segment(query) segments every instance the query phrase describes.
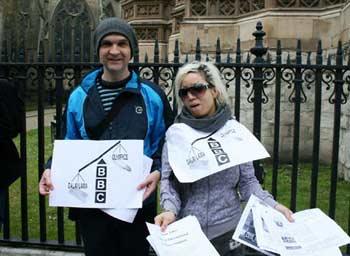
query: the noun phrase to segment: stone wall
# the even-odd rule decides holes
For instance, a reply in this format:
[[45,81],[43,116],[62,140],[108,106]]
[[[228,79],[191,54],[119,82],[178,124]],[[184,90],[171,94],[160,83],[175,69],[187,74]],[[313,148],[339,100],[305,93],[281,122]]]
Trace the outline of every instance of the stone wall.
[[[235,19],[224,19],[218,20],[185,18],[180,25],[179,33],[172,35],[169,39],[168,55],[171,61],[173,54],[173,46],[176,39],[180,42],[180,55],[184,60],[184,55],[188,54],[194,60],[195,45],[196,39],[200,38],[201,42],[202,60],[208,52],[210,60],[214,60],[217,37],[221,42],[221,50],[225,53],[230,52],[233,59],[236,46],[236,39],[240,37],[242,52],[248,52],[255,42],[252,34],[258,21],[262,21],[266,35],[264,43],[269,49],[272,59],[276,48],[277,40],[281,40],[285,63],[287,54],[290,53],[291,61],[295,61],[295,51],[297,43],[297,39],[301,39],[302,50],[304,53],[312,51],[312,62],[315,63],[315,53],[318,40],[322,40],[323,55],[325,63],[329,54],[333,62],[338,41],[342,39],[347,60],[350,38],[350,3],[316,10],[302,10],[298,11],[285,9],[270,9]],[[282,84],[280,142],[280,156],[282,162],[292,162],[292,156],[294,128],[294,104],[287,100],[293,90],[287,88],[287,84]],[[308,101],[301,104],[299,155],[301,161],[311,161],[313,149],[314,87],[310,89],[303,88]],[[320,162],[330,165],[332,154],[334,111],[334,106],[328,101],[333,89],[325,90],[326,86],[324,83],[322,91],[320,157]],[[349,103],[342,105],[342,112],[339,160],[338,167],[340,176],[350,181],[350,146],[346,142],[350,141],[350,131]],[[274,83],[265,89],[270,101],[262,106],[262,140],[268,151],[272,154],[274,134],[274,96],[275,92]],[[253,124],[253,104],[247,102],[247,98],[252,89],[241,86],[241,122],[252,130]],[[234,85],[228,89],[230,90],[232,109],[234,105]],[[306,62],[307,55],[303,54],[303,62]],[[222,54],[223,61],[226,54]]]

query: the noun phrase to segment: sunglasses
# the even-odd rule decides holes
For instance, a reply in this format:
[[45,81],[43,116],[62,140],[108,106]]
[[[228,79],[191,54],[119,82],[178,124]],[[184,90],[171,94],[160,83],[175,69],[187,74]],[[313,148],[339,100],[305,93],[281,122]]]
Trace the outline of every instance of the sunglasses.
[[182,99],[186,97],[187,97],[189,91],[193,96],[197,97],[202,96],[204,93],[208,88],[212,88],[213,86],[209,84],[197,83],[195,83],[190,87],[179,89],[178,96]]

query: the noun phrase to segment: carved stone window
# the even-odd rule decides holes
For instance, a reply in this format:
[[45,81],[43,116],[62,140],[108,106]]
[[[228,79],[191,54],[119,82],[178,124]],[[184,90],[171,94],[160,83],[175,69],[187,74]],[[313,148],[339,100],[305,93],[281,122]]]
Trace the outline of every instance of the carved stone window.
[[300,2],[303,7],[315,7],[319,6],[320,2],[320,0],[301,0]]
[[278,3],[277,4],[282,7],[289,7],[294,6],[295,2],[295,0],[278,0]]
[[219,15],[229,16],[234,15],[236,11],[236,7],[235,0],[220,0],[219,3]]
[[348,0],[325,0],[326,5],[331,5],[344,3]]
[[298,0],[300,1],[292,0],[278,0],[277,2],[277,6],[282,7],[322,7],[337,4],[345,3],[347,1],[345,0]]
[[135,28],[135,31],[137,35],[138,40],[154,40],[158,38],[158,28]]
[[152,16],[159,15],[159,5],[157,4],[148,4],[146,5],[137,5],[137,10],[136,12],[137,16]]
[[192,16],[200,16],[211,15],[218,16],[216,15],[223,16],[231,16],[238,15],[258,10],[265,8],[265,0],[191,0],[191,12]]
[[51,55],[54,59],[57,58],[64,61],[89,61],[93,60],[93,52],[92,21],[92,17],[84,0],[61,0],[56,9],[52,20],[53,22],[51,30],[51,38],[50,42],[52,42],[51,49]]
[[175,3],[176,7],[177,5],[181,5],[185,3],[185,1],[183,0],[176,0]]
[[206,15],[207,11],[207,1],[205,0],[192,0],[191,3],[191,12],[192,16],[202,16]]
[[124,19],[128,20],[129,19],[133,17],[134,15],[134,9],[133,5],[127,5],[123,6],[123,15]]

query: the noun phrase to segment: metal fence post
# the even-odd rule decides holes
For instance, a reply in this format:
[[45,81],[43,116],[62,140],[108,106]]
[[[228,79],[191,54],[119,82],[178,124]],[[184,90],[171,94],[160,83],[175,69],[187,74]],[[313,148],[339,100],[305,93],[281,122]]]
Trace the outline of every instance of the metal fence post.
[[[254,71],[253,83],[254,97],[252,100],[254,104],[253,123],[253,132],[259,141],[261,138],[261,128],[262,96],[263,84],[264,80],[263,73],[263,68],[261,64],[265,62],[263,58],[267,51],[267,49],[263,44],[263,37],[267,34],[262,30],[263,28],[262,23],[259,21],[256,26],[256,30],[253,34],[256,43],[255,46],[249,51],[256,56],[255,61],[256,65]],[[255,174],[260,183],[264,183],[263,182],[264,171],[262,166],[259,161],[254,161]]]

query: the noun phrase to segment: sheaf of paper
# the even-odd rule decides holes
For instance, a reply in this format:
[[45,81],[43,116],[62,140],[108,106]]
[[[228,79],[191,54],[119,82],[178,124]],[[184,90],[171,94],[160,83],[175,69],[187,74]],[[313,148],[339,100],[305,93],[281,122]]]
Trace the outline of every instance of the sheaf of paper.
[[[126,222],[131,223],[133,222],[135,218],[138,211],[138,208],[134,209],[128,208],[130,209],[125,208],[123,209],[119,208],[116,208],[112,209],[100,209],[103,211],[113,217]],[[143,158],[143,169],[144,173],[143,180],[147,177],[150,172],[152,166],[153,160],[150,158],[144,155]],[[144,193],[145,189],[142,189],[143,193]]]
[[257,241],[255,225],[253,217],[253,212],[252,208],[256,205],[263,202],[253,195],[251,195],[245,207],[243,212],[232,238],[237,241],[262,253],[270,256],[279,255],[272,252],[268,251],[262,249],[258,247]]
[[291,223],[279,212],[264,203],[264,202],[252,195],[249,200],[234,234],[233,239],[237,240],[257,250],[263,250],[264,254],[272,252],[277,253],[283,256],[304,256],[339,255],[340,252],[338,247],[350,243],[350,238],[338,225],[319,209],[310,209],[298,212],[293,215],[295,221]]
[[160,227],[154,224],[146,223],[150,233],[150,236],[147,238],[151,245],[155,250],[158,256],[170,256],[189,255],[189,251],[191,256],[219,256],[218,252],[216,251],[214,247],[207,238],[201,229],[200,225],[197,219],[193,216],[189,216],[175,222],[168,226],[165,232],[161,232]]
[[113,140],[103,141],[81,140],[56,140],[54,144],[53,157],[51,170],[51,174],[54,190],[50,193],[49,206],[79,207],[86,208],[138,208],[142,207],[142,203],[143,191],[138,191],[136,186],[143,181],[143,141],[139,140]]
[[296,220],[290,224],[283,215],[270,207],[259,204],[253,208],[253,212],[258,244],[260,248],[273,251],[277,250],[281,255],[297,256],[318,255],[324,252],[322,250],[332,248],[335,250],[340,246],[350,243],[350,239],[347,235],[338,225],[319,209],[310,209],[298,212],[292,216]]
[[304,246],[300,242],[298,238],[290,231],[293,224],[288,221],[281,213],[270,207],[260,202],[258,202],[252,206],[252,210],[255,229],[257,237],[257,243],[259,248],[277,253],[283,255],[288,255],[291,253],[294,255],[301,255],[306,253]]
[[319,209],[315,208],[316,209],[311,209],[305,210],[298,212],[293,215],[295,222],[290,225],[290,231],[294,236],[298,238],[299,242],[303,245],[306,251],[306,255],[316,254],[324,249],[338,247],[345,245],[350,243],[350,237],[343,231],[339,225]]
[[166,134],[166,138],[169,158],[169,162],[173,170],[175,175],[180,182],[193,182],[200,179],[233,166],[255,160],[269,157],[268,153],[264,147],[246,127],[234,120],[229,120],[226,125],[213,134],[206,133],[197,131],[186,125],[181,123],[172,125],[168,130]]

